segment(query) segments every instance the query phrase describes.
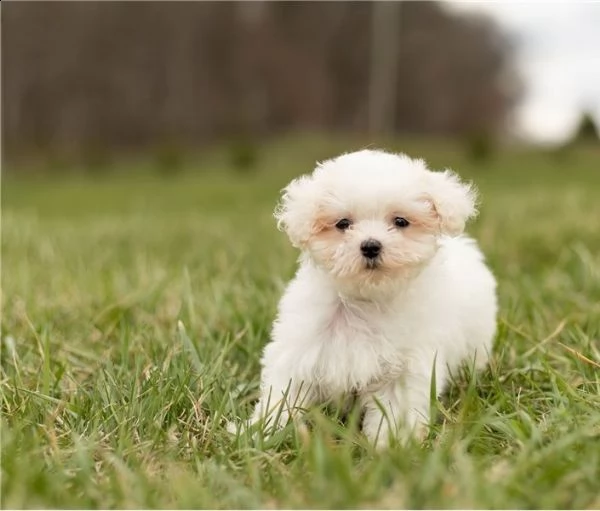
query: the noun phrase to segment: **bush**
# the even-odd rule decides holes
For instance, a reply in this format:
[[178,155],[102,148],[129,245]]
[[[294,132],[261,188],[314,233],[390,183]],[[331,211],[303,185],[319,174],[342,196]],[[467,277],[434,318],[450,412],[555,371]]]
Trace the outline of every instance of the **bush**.
[[486,131],[477,131],[479,132],[474,132],[467,136],[466,141],[466,154],[468,159],[473,162],[478,163],[486,162],[492,159],[494,150],[492,137]]
[[99,144],[94,145],[89,145],[82,150],[80,158],[81,158],[81,163],[85,171],[91,174],[105,174],[111,166],[111,157],[108,149],[106,146]]
[[250,172],[256,169],[259,159],[259,153],[258,146],[252,139],[239,139],[231,143],[229,150],[229,161],[235,171],[242,172]]
[[592,116],[588,113],[584,113],[581,118],[577,129],[573,138],[573,142],[586,142],[593,141],[598,142],[600,136],[597,129],[595,121]]
[[185,164],[184,152],[180,146],[173,142],[169,141],[158,145],[155,151],[154,158],[154,165],[158,173],[167,176],[171,176],[181,172]]

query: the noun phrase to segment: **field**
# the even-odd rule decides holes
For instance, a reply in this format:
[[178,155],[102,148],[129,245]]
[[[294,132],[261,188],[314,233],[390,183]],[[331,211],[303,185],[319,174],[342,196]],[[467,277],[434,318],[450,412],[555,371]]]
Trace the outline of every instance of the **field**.
[[389,145],[426,158],[434,167],[451,166],[478,185],[482,199],[481,215],[468,231],[479,240],[498,279],[501,309],[493,362],[485,373],[460,377],[439,404],[428,441],[375,454],[352,421],[344,426],[333,410],[313,409],[309,415],[313,427],[307,432],[289,428],[269,440],[230,436],[222,427],[226,419],[247,414],[257,393],[260,350],[267,340],[278,297],[295,268],[296,254],[276,227],[271,213],[280,189],[292,177],[310,170],[314,161],[357,146],[351,142],[303,140],[270,145],[261,153],[257,171],[235,171],[223,151],[199,156],[170,178],[151,171],[143,164],[115,166],[109,174],[86,176],[74,173],[54,177],[4,178],[2,189],[2,331],[1,373],[2,419],[2,507],[123,508],[471,508],[600,508],[600,152],[593,146],[560,156],[524,150],[500,153],[487,163],[472,163],[452,143],[396,142]]

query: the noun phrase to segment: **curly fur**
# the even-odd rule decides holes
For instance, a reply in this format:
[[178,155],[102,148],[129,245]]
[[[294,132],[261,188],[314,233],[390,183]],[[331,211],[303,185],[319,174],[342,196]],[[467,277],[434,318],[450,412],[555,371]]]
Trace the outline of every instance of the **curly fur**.
[[[435,364],[436,389],[441,392],[449,382],[450,374],[464,362],[474,362],[479,369],[486,365],[496,330],[496,282],[475,242],[461,235],[468,220],[476,214],[476,191],[451,171],[431,172],[423,161],[381,151],[365,150],[343,155],[319,164],[312,174],[294,179],[285,189],[275,213],[279,227],[286,232],[292,244],[301,250],[299,269],[281,299],[270,342],[265,347],[262,359],[261,398],[250,421],[280,427],[308,405],[356,393],[365,412],[362,431],[379,447],[387,446],[389,441],[423,429],[428,420],[430,383]],[[375,264],[368,264],[359,247],[367,238],[379,241],[383,249]],[[351,220],[351,227],[342,231],[335,226],[342,217]],[[407,218],[409,226],[401,229],[393,224],[396,217]]]

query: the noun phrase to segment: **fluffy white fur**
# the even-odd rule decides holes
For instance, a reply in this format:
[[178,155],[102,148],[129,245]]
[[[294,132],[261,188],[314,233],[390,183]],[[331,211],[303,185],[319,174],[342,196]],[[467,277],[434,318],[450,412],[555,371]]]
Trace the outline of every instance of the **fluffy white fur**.
[[[450,374],[464,361],[482,368],[487,362],[496,330],[496,282],[474,240],[461,236],[467,220],[476,214],[474,190],[451,172],[430,172],[423,161],[381,151],[365,150],[343,155],[318,165],[312,174],[295,179],[286,188],[275,216],[295,247],[301,250],[300,267],[281,298],[270,341],[264,349],[260,400],[250,421],[280,427],[309,405],[355,393],[364,411],[363,432],[378,447],[386,446],[392,437],[403,438],[410,432],[422,433],[428,420],[430,386],[434,363],[437,389],[440,393],[448,384]],[[379,240],[383,249],[374,266],[361,253],[360,244],[367,239]],[[411,224],[403,229],[394,224],[395,217],[405,217]],[[347,230],[335,228],[341,218],[352,221]]]

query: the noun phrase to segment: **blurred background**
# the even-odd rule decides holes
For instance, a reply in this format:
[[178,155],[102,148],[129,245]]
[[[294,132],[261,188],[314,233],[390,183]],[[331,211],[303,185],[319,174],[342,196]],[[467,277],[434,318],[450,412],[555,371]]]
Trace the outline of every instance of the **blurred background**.
[[554,144],[562,155],[575,140],[598,141],[596,125],[600,110],[600,5],[591,3],[324,2],[9,2],[2,5],[2,82],[3,160],[6,172],[59,172],[73,167],[100,172],[111,168],[116,159],[141,157],[160,172],[170,173],[185,165],[188,159],[220,146],[233,166],[248,170],[260,166],[261,148],[274,140],[296,135],[339,136],[377,145],[390,138],[454,139],[469,158],[485,160],[499,147],[528,143]]
[[[600,2],[252,2],[64,2],[3,0],[1,4],[2,142],[0,389],[2,416],[2,508],[408,508],[598,508],[598,501],[598,366],[600,359]],[[498,279],[500,311],[493,370],[479,380],[481,391],[459,384],[443,415],[449,427],[428,448],[371,461],[325,437],[268,455],[229,438],[218,421],[245,416],[259,387],[260,359],[285,282],[293,276],[298,255],[271,215],[282,189],[293,177],[312,171],[317,161],[366,147],[379,147],[425,159],[432,169],[452,168],[479,188],[481,212],[469,228]]]

